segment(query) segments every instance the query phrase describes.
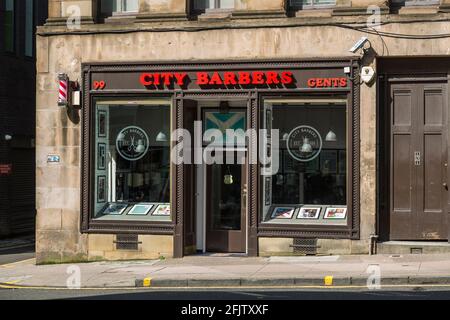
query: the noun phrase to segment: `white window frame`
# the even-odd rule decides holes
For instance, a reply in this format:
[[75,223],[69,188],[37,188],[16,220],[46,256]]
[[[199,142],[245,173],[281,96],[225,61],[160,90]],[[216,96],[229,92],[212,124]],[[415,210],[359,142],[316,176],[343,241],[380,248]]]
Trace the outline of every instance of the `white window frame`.
[[[127,5],[128,7],[128,1],[130,0],[114,0],[116,4],[116,11],[115,9],[114,13],[137,13],[139,9],[137,7],[137,10],[126,10]],[[138,7],[139,5],[139,0],[138,2]]]
[[[308,9],[316,9],[327,8],[331,8],[336,6],[336,0],[334,0],[334,3],[313,3],[317,0],[309,0],[312,3],[306,3],[298,5],[293,3],[293,0],[289,0],[289,5],[293,10]],[[302,1],[304,2],[309,1],[307,0]]]
[[196,6],[197,0],[193,0],[193,7],[194,11],[203,11],[203,10],[207,12],[216,11],[230,11],[234,10],[234,5],[233,3],[233,7],[229,7],[223,8],[222,5],[222,0],[206,0],[209,2],[213,2],[213,7],[207,8],[198,8],[200,7]]

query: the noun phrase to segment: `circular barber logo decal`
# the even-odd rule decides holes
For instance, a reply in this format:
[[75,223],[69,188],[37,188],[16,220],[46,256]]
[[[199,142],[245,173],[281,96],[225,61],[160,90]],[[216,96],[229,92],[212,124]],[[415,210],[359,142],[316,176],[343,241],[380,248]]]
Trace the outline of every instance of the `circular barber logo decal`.
[[121,130],[118,135],[116,141],[116,148],[119,154],[125,159],[131,161],[136,161],[144,157],[148,150],[149,146],[149,139],[145,131],[138,127],[134,126],[130,126]]
[[287,141],[287,148],[290,155],[297,160],[302,162],[306,162],[310,161],[314,159],[320,154],[322,147],[322,139],[319,133],[315,128],[308,126],[300,126],[293,129],[289,134]]

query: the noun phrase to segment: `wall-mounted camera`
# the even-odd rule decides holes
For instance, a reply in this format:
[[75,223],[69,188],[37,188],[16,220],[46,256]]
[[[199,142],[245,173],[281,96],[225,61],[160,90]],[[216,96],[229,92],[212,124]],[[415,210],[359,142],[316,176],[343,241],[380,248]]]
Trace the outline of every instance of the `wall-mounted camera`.
[[362,49],[364,52],[369,49],[364,48],[365,44],[368,43],[370,44],[370,42],[366,36],[362,37],[354,44],[352,48],[351,48],[348,50],[352,53],[356,53],[358,50]]

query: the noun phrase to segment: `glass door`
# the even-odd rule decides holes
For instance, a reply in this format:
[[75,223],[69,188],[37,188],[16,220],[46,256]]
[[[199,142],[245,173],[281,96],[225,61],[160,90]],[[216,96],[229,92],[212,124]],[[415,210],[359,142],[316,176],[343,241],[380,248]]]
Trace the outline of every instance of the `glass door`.
[[206,166],[206,251],[219,252],[242,253],[246,252],[246,177],[244,164],[214,164]]

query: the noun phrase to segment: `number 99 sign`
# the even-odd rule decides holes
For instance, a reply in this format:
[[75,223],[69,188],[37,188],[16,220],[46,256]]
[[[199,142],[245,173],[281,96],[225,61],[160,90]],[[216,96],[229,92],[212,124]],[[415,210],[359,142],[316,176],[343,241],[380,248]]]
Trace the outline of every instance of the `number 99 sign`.
[[104,81],[95,81],[94,80],[93,85],[94,90],[103,90],[106,86],[106,82]]

